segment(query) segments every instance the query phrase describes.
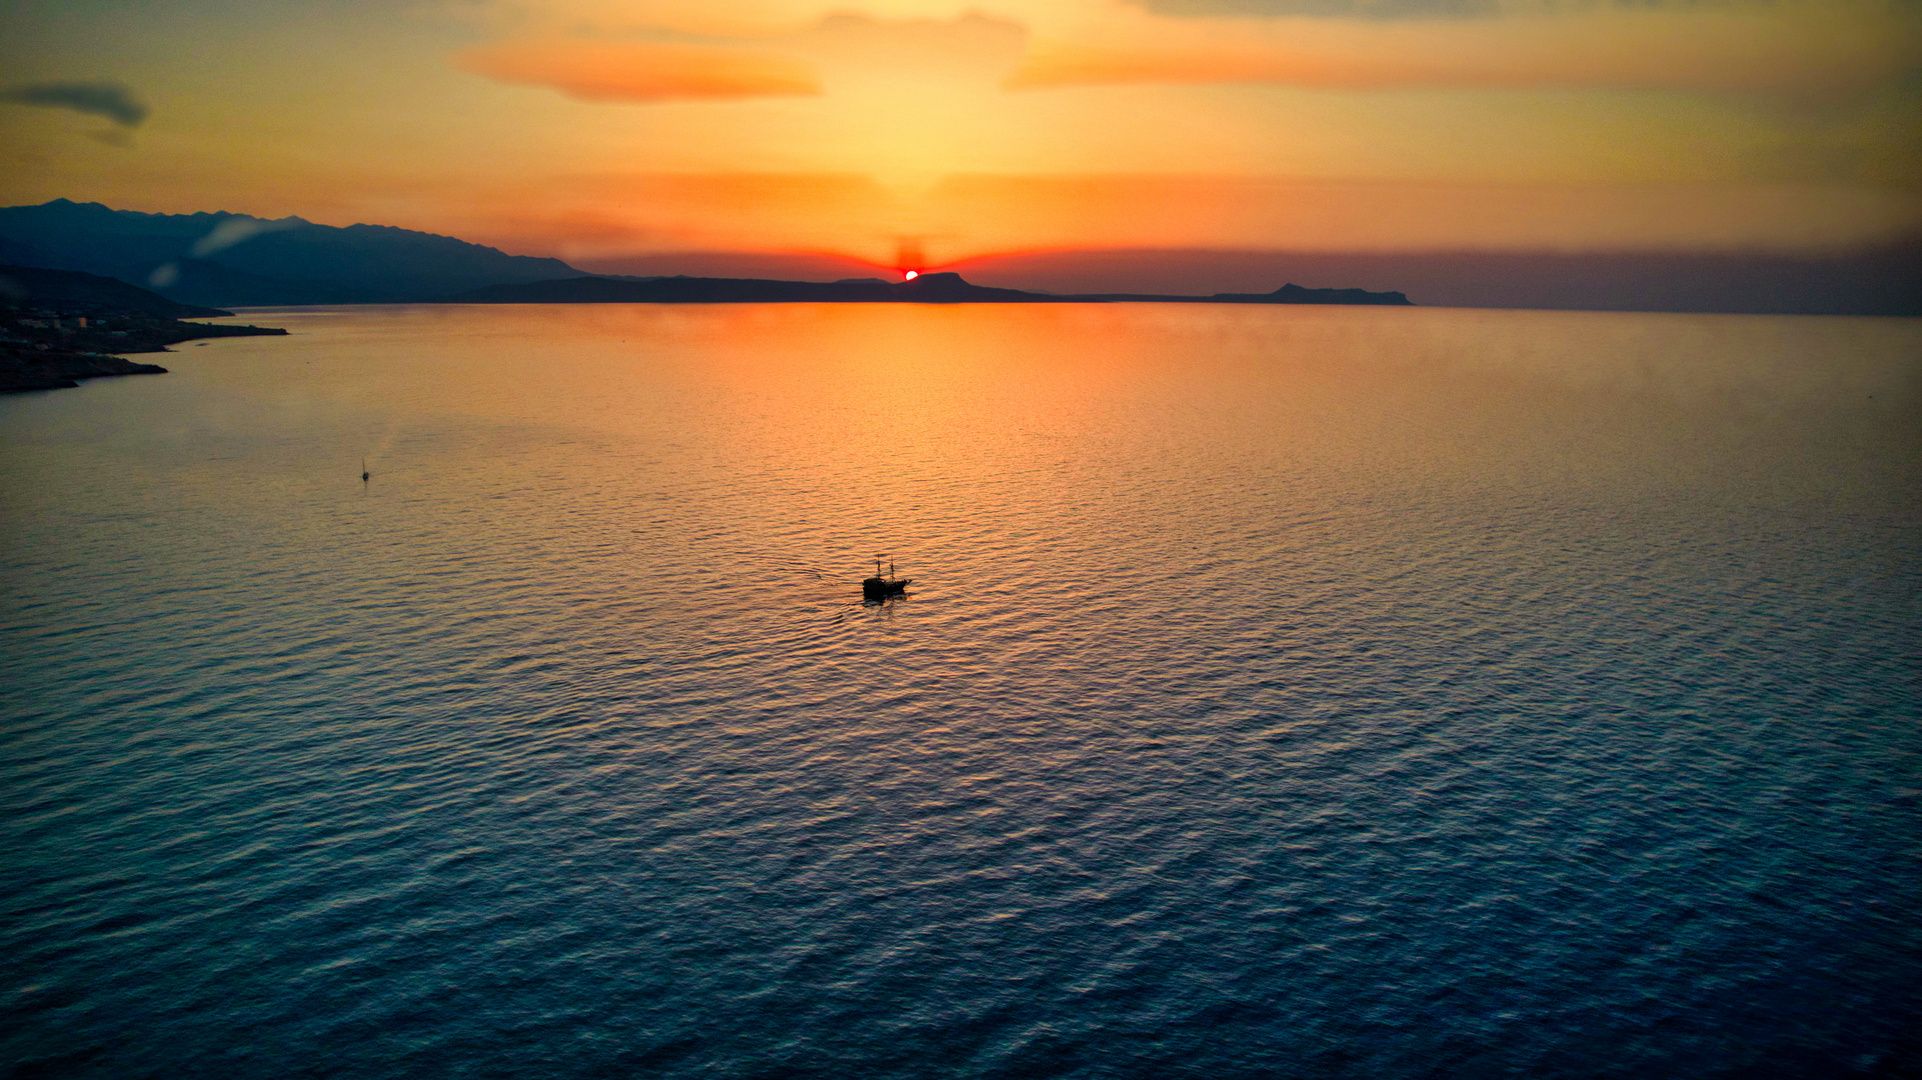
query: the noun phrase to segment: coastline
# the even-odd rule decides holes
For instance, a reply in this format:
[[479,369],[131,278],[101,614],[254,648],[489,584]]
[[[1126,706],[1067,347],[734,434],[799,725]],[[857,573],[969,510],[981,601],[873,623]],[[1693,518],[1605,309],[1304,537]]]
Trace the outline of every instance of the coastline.
[[164,366],[127,360],[123,354],[145,354],[171,352],[167,346],[193,340],[241,336],[284,336],[285,329],[186,322],[126,312],[75,316],[49,312],[25,313],[17,310],[0,314],[0,394],[77,387],[82,379],[168,373]]
[[447,303],[890,303],[956,304],[973,303],[1104,303],[1127,302],[1261,304],[1312,304],[1413,306],[1402,292],[1370,292],[1359,289],[1311,289],[1288,283],[1270,293],[1194,295],[1124,294],[1053,294],[973,285],[956,273],[938,271],[897,283],[861,279],[832,282],[805,282],[768,279],[676,277],[637,280],[587,276],[529,283],[492,285],[442,298]]

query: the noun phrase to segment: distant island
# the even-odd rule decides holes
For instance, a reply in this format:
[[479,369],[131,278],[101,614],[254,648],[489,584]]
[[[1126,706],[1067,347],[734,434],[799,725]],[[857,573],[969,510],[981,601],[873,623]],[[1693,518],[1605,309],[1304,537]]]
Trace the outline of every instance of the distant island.
[[80,379],[108,376],[167,373],[163,366],[130,361],[117,354],[166,352],[168,345],[202,338],[286,334],[284,329],[185,322],[181,318],[231,316],[229,311],[183,304],[115,279],[77,272],[0,264],[0,393],[75,387]]
[[1204,296],[1145,294],[1054,294],[978,286],[965,281],[958,273],[927,273],[895,285],[875,279],[814,282],[702,277],[668,277],[638,280],[588,276],[523,283],[490,285],[446,296],[445,302],[487,304],[526,303],[908,303],[1107,303],[1111,302],[1377,305],[1408,306],[1412,304],[1402,292],[1371,292],[1359,289],[1309,289],[1289,283],[1268,294],[1221,293]]

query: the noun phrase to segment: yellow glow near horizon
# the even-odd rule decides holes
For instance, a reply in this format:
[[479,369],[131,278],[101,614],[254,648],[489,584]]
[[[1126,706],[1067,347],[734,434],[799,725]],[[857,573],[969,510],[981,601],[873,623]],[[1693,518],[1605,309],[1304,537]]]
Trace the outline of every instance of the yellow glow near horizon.
[[501,0],[266,8],[203,0],[134,13],[103,0],[76,0],[60,8],[20,7],[3,16],[0,50],[17,84],[87,81],[110,71],[153,109],[138,127],[78,111],[0,104],[0,198],[11,204],[66,197],[149,211],[223,210],[424,228],[528,252],[587,258],[675,250],[830,251],[900,268],[909,243],[932,265],[993,251],[1078,246],[1305,248],[1309,249],[1834,247],[1922,233],[1922,11],[1894,0],[1816,0],[1570,9],[1516,0],[1483,17],[1372,18],[1300,14],[1307,6],[1185,3],[1179,16],[1147,0],[871,0],[853,5],[802,0]]

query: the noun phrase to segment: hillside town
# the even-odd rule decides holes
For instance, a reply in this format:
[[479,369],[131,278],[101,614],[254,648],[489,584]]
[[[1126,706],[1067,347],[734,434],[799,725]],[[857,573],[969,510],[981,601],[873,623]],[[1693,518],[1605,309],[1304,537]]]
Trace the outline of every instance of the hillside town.
[[[282,329],[189,322],[151,311],[136,310],[109,297],[46,296],[50,290],[18,287],[34,276],[9,267],[14,272],[6,280],[17,288],[0,293],[0,393],[75,387],[80,379],[121,375],[166,373],[166,367],[129,360],[123,355],[168,352],[168,346],[185,341],[219,337],[286,334]],[[226,314],[202,309],[197,313]]]

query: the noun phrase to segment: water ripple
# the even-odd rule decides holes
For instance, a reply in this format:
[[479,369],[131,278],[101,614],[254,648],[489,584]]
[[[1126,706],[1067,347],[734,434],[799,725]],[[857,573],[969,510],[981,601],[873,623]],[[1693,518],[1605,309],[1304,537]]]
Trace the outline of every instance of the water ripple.
[[[251,312],[294,336],[211,342],[165,378],[0,401],[0,806],[10,843],[0,863],[0,1065],[10,1076],[1313,1077],[1899,1076],[1918,1070],[1917,748],[1922,331],[1903,321],[1433,311],[1195,310],[1120,306],[1026,311],[608,307]],[[858,598],[874,552],[889,552],[916,586],[883,605]]]

